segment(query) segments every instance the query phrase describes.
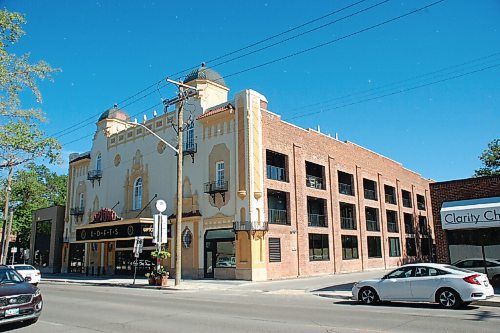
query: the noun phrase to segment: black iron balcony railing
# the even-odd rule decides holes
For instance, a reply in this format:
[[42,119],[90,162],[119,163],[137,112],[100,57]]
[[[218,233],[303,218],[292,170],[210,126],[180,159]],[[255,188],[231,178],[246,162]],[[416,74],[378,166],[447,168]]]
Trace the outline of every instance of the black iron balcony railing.
[[309,187],[319,189],[324,189],[324,187],[323,178],[311,175],[306,175],[306,186]]
[[309,215],[308,213],[308,225],[312,227],[327,227],[327,225],[326,216],[321,214],[314,214],[310,213]]
[[392,232],[395,233],[399,232],[398,230],[398,226],[396,222],[387,222],[388,232]]
[[353,188],[352,190],[352,185],[343,183],[339,183],[339,193],[349,195],[354,195]]
[[97,169],[95,170],[88,171],[87,178],[89,180],[92,182],[92,186],[94,186],[94,182],[97,180],[100,186],[100,182],[103,173],[102,170]]
[[420,210],[424,210],[426,209],[425,204],[424,202],[417,202],[417,208]]
[[266,222],[260,221],[262,222],[254,221],[236,221],[234,222],[233,223],[233,227],[234,231],[268,231],[269,229],[268,223]]
[[412,208],[412,204],[411,199],[405,198],[401,199],[403,200],[403,206],[408,208]]
[[74,207],[76,208],[71,208],[70,211],[70,215],[77,216],[85,215],[84,214],[84,207]]
[[194,154],[197,153],[197,143],[191,142],[185,142],[183,146],[183,156],[189,155],[192,157],[192,161],[194,164]]
[[271,224],[275,224],[288,225],[291,223],[288,220],[288,214],[287,210],[273,209],[269,209],[268,214],[269,221],[267,221]]
[[378,221],[374,220],[366,220],[367,231],[380,231],[380,229]]
[[373,200],[377,200],[377,198],[376,191],[371,189],[364,189],[364,195],[365,199]]
[[270,179],[281,181],[286,181],[286,172],[284,168],[271,165],[268,165],[266,166],[267,178]]
[[390,194],[385,194],[385,199],[386,203],[392,204],[396,204],[396,200],[394,195]]
[[215,196],[218,192],[222,197],[224,202],[225,202],[225,193],[228,192],[228,181],[215,181],[211,182],[208,182],[204,184],[204,193],[210,194],[212,198],[215,203]]
[[341,229],[357,230],[356,229],[356,222],[354,218],[346,217],[341,217]]

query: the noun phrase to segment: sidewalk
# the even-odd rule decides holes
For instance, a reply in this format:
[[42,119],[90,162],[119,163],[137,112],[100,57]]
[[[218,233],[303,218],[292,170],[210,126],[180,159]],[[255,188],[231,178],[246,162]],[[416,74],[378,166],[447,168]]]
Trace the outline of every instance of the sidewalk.
[[[345,300],[351,300],[352,296],[351,291],[353,283],[357,281],[381,276],[389,271],[373,271],[306,277],[278,280],[273,280],[256,282],[237,280],[223,280],[203,279],[197,280],[187,279],[183,279],[179,286],[175,286],[175,280],[171,278],[168,282],[168,286],[164,287],[152,286],[148,286],[148,280],[143,277],[136,278],[135,284],[133,284],[133,278],[126,276],[122,277],[118,276],[103,276],[99,277],[76,274],[45,274],[42,278],[41,284],[48,283],[73,284],[71,283],[80,284],[152,289],[179,290],[230,290],[251,291],[267,293],[282,293],[293,294],[308,293],[322,297]],[[475,302],[476,305],[491,306],[500,307],[500,288],[496,288],[494,297],[484,301]]]

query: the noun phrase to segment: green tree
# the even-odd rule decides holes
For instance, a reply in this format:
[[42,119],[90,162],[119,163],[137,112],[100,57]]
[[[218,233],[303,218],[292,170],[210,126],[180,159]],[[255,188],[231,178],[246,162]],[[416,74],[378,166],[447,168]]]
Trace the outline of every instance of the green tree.
[[474,177],[487,176],[496,175],[500,175],[500,139],[495,139],[488,143],[488,148],[484,150],[482,154],[479,157],[483,165],[483,166],[475,171]]
[[67,183],[67,175],[59,175],[49,170],[46,166],[33,163],[28,163],[25,168],[19,170],[14,173],[13,177],[10,202],[14,208],[14,214],[12,230],[17,234],[20,243],[19,246],[25,248],[29,247],[33,211],[55,205],[64,205],[66,201]]

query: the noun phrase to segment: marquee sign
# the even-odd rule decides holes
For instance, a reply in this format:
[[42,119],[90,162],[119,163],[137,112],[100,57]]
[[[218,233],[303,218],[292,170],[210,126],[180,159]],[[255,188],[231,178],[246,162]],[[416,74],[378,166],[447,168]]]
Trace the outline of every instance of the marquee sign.
[[76,241],[82,242],[91,241],[101,241],[121,239],[130,239],[139,236],[148,238],[152,238],[152,232],[153,230],[152,223],[136,222],[107,226],[99,226],[87,228],[81,228],[76,230]]
[[121,219],[116,213],[116,212],[111,209],[107,208],[103,208],[95,214],[93,218],[92,223],[108,222],[113,221],[121,220]]

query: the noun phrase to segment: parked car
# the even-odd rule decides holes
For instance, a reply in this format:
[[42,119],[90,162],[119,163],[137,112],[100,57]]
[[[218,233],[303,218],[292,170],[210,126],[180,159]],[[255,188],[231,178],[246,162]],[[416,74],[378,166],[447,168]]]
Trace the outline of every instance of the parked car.
[[39,289],[35,286],[26,282],[22,276],[17,271],[10,267],[4,265],[0,265],[0,325],[16,322],[25,322],[32,324],[37,321],[42,311],[43,303],[42,296]]
[[[467,259],[459,260],[453,264],[454,266],[465,269],[481,273],[485,273],[485,266],[482,258],[469,258]],[[500,260],[491,259],[486,257],[486,264],[487,274],[492,284],[496,286],[500,284]]]
[[379,279],[364,280],[355,284],[352,289],[353,298],[367,304],[373,304],[379,301],[435,302],[446,308],[456,308],[467,305],[474,301],[487,299],[494,295],[493,288],[485,275],[449,265],[428,263],[410,264],[398,268]]
[[8,266],[14,269],[28,282],[35,285],[36,287],[41,280],[41,272],[33,266],[25,264],[17,264],[13,265]]

